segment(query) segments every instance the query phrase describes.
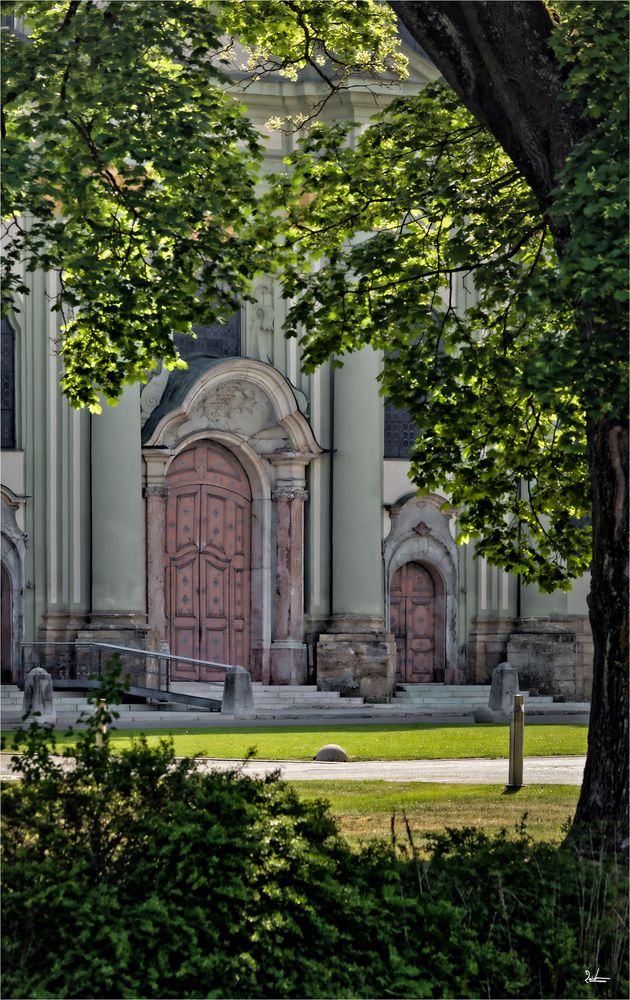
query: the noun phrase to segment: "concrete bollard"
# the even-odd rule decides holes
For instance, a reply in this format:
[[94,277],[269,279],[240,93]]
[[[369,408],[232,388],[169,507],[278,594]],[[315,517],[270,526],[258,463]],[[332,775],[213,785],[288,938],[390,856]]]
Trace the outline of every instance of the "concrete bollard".
[[41,667],[37,666],[31,669],[24,679],[23,713],[39,713],[36,718],[29,718],[29,722],[56,724],[56,711],[53,698],[53,686],[51,674]]
[[516,693],[513,698],[513,705],[510,723],[509,777],[507,788],[519,788],[523,786],[523,761],[524,739],[524,696]]
[[519,692],[519,680],[517,670],[507,662],[503,662],[493,670],[488,705],[490,709],[507,717],[511,714],[513,703],[513,696]]
[[[107,734],[107,724],[103,722],[99,722],[95,736],[95,746],[99,749],[103,749],[105,745],[105,738]],[[97,710],[102,710],[106,708],[106,701],[99,700],[96,705]]]
[[242,667],[236,666],[228,669],[225,675],[221,712],[236,718],[246,719],[255,718],[253,693],[251,677],[248,671]]

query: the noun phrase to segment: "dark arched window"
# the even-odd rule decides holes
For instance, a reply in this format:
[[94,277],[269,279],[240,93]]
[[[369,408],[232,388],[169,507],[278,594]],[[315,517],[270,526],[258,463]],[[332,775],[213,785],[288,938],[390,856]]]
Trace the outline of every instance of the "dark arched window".
[[3,318],[1,325],[0,372],[0,387],[1,409],[0,419],[1,449],[14,449],[16,445],[16,425],[15,414],[16,406],[15,377],[15,333],[8,319]]
[[194,326],[193,329],[197,336],[196,339],[184,334],[175,334],[174,339],[175,344],[182,358],[188,360],[198,357],[222,358],[239,357],[241,353],[241,314],[240,310],[227,319],[225,324],[216,323],[210,326]]
[[406,410],[395,407],[391,402],[387,401],[385,405],[384,448],[384,458],[409,459],[418,433],[418,428]]

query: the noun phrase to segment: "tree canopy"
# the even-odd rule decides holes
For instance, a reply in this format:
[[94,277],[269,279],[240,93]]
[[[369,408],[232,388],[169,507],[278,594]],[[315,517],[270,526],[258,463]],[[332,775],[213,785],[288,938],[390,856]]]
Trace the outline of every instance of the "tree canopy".
[[[548,205],[544,205],[495,137],[465,108],[447,84],[430,87],[417,96],[395,101],[359,136],[351,123],[313,128],[290,160],[290,174],[277,180],[269,200],[287,214],[293,258],[286,261],[283,279],[286,295],[297,298],[289,316],[289,332],[301,336],[308,367],[368,343],[387,352],[382,382],[388,397],[413,414],[419,428],[412,469],[414,481],[427,491],[447,487],[458,509],[461,536],[477,538],[477,551],[551,590],[589,568],[591,531],[584,521],[591,507],[585,444],[587,418],[623,414],[627,395],[626,349],[619,332],[627,327],[627,173],[622,124],[627,113],[627,72],[624,45],[625,5],[566,4],[553,46],[568,75],[566,100],[580,106],[583,134],[560,175]],[[576,316],[593,327],[590,339],[576,325]],[[317,270],[309,266],[314,257],[322,260]]]
[[190,332],[193,323],[210,323],[235,310],[255,273],[272,267],[270,229],[257,214],[256,184],[263,146],[233,85],[272,71],[293,78],[307,64],[335,88],[351,73],[377,74],[402,68],[392,11],[373,0],[341,0],[333,5],[310,2],[231,2],[216,4],[198,0],[104,2],[65,2],[4,2],[3,15],[19,19],[25,32],[3,29],[3,164],[2,187],[4,238],[3,309],[19,309],[19,295],[28,292],[23,272],[42,268],[59,272],[60,285],[52,306],[62,314],[60,349],[64,360],[63,389],[71,404],[99,409],[99,391],[114,400],[126,382],[142,380],[158,358],[176,364],[172,332]]
[[[144,378],[156,359],[179,363],[171,335],[223,317],[242,299],[255,272],[278,269],[287,296],[297,296],[286,332],[302,337],[307,366],[369,343],[385,352],[384,391],[413,415],[421,430],[412,465],[415,482],[424,489],[447,488],[458,506],[462,536],[476,538],[477,552],[549,590],[564,585],[590,563],[588,512],[594,525],[590,615],[594,641],[594,684],[587,766],[577,816],[582,821],[604,818],[616,845],[628,806],[628,660],[627,188],[627,3],[517,1],[511,3],[353,0],[227,0],[8,2],[2,14],[23,20],[23,33],[5,31],[3,77],[5,308],[19,310],[26,272],[44,268],[60,274],[53,308],[62,312],[63,389],[72,404],[98,409],[100,392],[114,400],[127,382]],[[449,82],[392,104],[360,135],[350,123],[323,127],[310,107],[302,146],[262,196],[257,186],[263,148],[241,102],[248,81],[272,71],[293,78],[306,66],[329,92],[352,82],[353,75],[402,73],[394,10]]]
[[[6,3],[5,11],[23,19],[28,35],[4,31],[3,204],[5,239],[4,308],[19,308],[25,269],[48,268],[61,275],[53,308],[62,313],[63,389],[72,404],[99,409],[99,392],[115,400],[126,381],[142,379],[157,359],[179,364],[171,334],[225,317],[245,297],[253,274],[280,268],[286,296],[296,297],[287,332],[301,336],[307,368],[369,342],[387,354],[382,383],[388,397],[412,414],[421,431],[413,458],[413,480],[426,491],[447,487],[460,510],[460,537],[477,539],[478,552],[548,589],[564,586],[589,565],[589,497],[584,424],[589,413],[617,412],[625,399],[625,353],[617,335],[627,303],[625,289],[625,162],[620,153],[627,103],[623,5],[565,3],[551,44],[567,76],[567,101],[579,106],[584,129],[548,205],[541,206],[528,181],[497,141],[443,84],[394,102],[357,138],[352,124],[311,125],[287,169],[261,201],[258,190],[263,141],[247,118],[241,87],[270,70],[292,78],[307,65],[330,91],[345,85],[350,74],[379,75],[404,72],[391,8],[371,0],[316,1],[95,3]],[[592,338],[575,337],[576,309],[592,324]]]

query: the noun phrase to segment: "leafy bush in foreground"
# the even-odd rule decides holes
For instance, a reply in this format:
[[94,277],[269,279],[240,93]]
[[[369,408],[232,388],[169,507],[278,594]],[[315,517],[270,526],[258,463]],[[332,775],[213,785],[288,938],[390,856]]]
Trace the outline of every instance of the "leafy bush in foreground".
[[[254,780],[239,772],[200,774],[191,761],[175,762],[168,741],[151,751],[143,740],[118,757],[97,745],[98,725],[110,716],[101,711],[78,738],[75,767],[64,769],[50,758],[52,734],[34,725],[20,737],[27,750],[20,763],[24,778],[4,789],[3,945],[4,997],[22,997],[579,997],[624,995],[625,893],[621,867],[529,842],[525,834],[490,838],[469,829],[432,838],[430,861],[419,860],[410,837],[405,847],[373,846],[355,854],[341,838],[325,804],[301,802],[291,788],[276,779]],[[594,989],[584,982],[585,970],[598,967],[611,981]],[[98,695],[111,702],[116,688],[115,675]]]

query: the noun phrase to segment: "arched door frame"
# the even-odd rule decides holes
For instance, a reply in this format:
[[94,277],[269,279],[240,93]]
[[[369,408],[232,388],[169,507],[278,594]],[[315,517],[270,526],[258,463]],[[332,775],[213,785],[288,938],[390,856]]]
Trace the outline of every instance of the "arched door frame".
[[[232,452],[204,438],[188,446],[196,465],[183,469],[173,470],[175,458],[171,460],[167,474],[169,494],[167,498],[167,516],[174,519],[174,528],[165,555],[167,608],[170,620],[171,646],[175,635],[175,620],[183,614],[184,634],[190,633],[190,611],[178,612],[174,606],[176,592],[183,585],[185,601],[189,604],[194,592],[194,577],[198,574],[198,594],[197,629],[200,648],[192,653],[195,658],[248,667],[250,660],[250,606],[251,596],[250,575],[251,487],[244,469]],[[178,496],[184,500],[187,541],[183,541],[183,552],[178,543]],[[224,535],[216,523],[210,534],[212,519],[207,502],[212,496],[215,516],[224,515]],[[211,586],[215,586],[213,604],[221,600],[221,612],[212,616],[209,603]],[[210,623],[215,645],[223,648],[210,651],[207,647],[207,628]],[[237,613],[238,599],[234,592],[239,577],[243,595],[240,599],[241,614]],[[193,575],[186,571],[180,575],[176,570],[182,559],[188,570],[193,563]],[[204,576],[208,565],[214,567],[213,583]],[[237,546],[238,538],[238,510],[241,518],[241,544]],[[228,473],[219,471],[216,465],[217,459],[222,469],[228,464]],[[188,509],[192,494],[196,497],[192,510]],[[225,526],[230,518],[233,522],[229,531]],[[238,475],[238,485],[230,480]],[[167,523],[167,544],[169,540],[169,527]],[[197,547],[190,544],[195,538]],[[229,624],[233,619],[234,629]]]
[[[418,559],[412,559],[404,562],[391,572],[390,585],[388,596],[388,621],[390,629],[392,624],[391,601],[391,593],[395,576],[406,566],[417,565],[427,572],[431,579],[434,587],[434,599],[432,611],[434,651],[433,676],[431,680],[438,674],[445,678],[446,670],[446,599],[445,582],[441,573],[434,564]],[[409,683],[404,678],[401,683]]]
[[17,523],[16,514],[20,508],[20,500],[3,487],[1,495],[1,561],[7,572],[11,586],[12,606],[11,617],[12,669],[15,680],[19,667],[24,624],[24,564],[26,549],[26,536]]
[[449,528],[452,512],[442,510],[445,499],[437,495],[419,497],[413,496],[403,499],[391,509],[391,529],[383,545],[386,592],[386,619],[389,627],[391,623],[390,593],[393,576],[402,565],[411,562],[418,562],[439,575],[444,587],[444,640],[445,684],[463,683],[464,676],[459,664],[458,637],[458,572],[457,549]]
[[[148,613],[151,640],[157,647],[166,648],[166,624],[164,602],[164,571],[160,569],[165,551],[164,527],[168,469],[176,455],[200,440],[213,441],[226,447],[242,465],[249,479],[252,492],[251,558],[251,632],[252,674],[268,684],[272,679],[272,646],[275,606],[272,573],[276,560],[273,541],[277,537],[275,508],[280,495],[290,496],[293,504],[303,504],[305,497],[305,467],[322,453],[307,419],[300,411],[294,393],[285,378],[270,365],[246,359],[227,359],[214,365],[197,380],[181,403],[162,416],[143,448],[146,472]],[[227,386],[231,380],[248,382],[263,394],[272,406],[274,424],[263,423],[259,432],[245,436],[230,429],[208,426],[209,420],[204,414],[204,402],[220,387]],[[299,645],[303,640],[303,634],[298,639],[277,645]],[[277,658],[287,657],[286,649],[280,649]]]
[[[150,558],[152,550],[157,549],[160,560],[164,560],[165,546],[163,522],[166,516],[167,478],[169,468],[176,457],[196,443],[206,441],[222,445],[234,455],[246,472],[252,492],[251,509],[251,605],[250,642],[253,674],[263,676],[268,672],[269,652],[271,645],[272,587],[271,579],[272,509],[270,466],[260,458],[247,442],[226,431],[206,430],[185,436],[175,449],[155,455],[144,453],[149,475],[152,481],[145,491],[149,499],[161,490],[162,500],[153,516],[147,511],[147,551]],[[167,640],[165,615],[162,611],[161,620],[156,620],[155,607],[164,604],[165,574],[157,575],[153,572],[149,557],[148,577],[149,599],[149,627],[161,631],[160,641],[166,645]],[[156,476],[162,483],[155,484]],[[156,464],[160,467],[156,474]]]

